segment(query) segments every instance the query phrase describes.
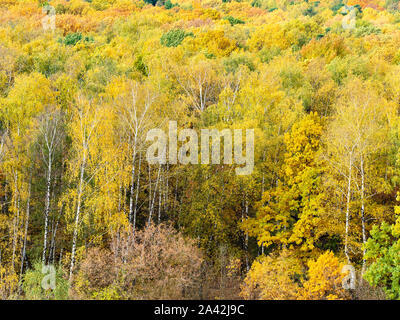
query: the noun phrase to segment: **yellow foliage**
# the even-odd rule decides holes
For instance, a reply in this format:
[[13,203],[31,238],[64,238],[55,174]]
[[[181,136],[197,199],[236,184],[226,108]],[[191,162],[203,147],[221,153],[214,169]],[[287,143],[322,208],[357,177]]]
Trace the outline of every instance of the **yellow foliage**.
[[282,250],[280,254],[281,255],[263,256],[257,259],[253,264],[244,281],[242,288],[241,296],[246,299],[276,300],[293,299],[297,298],[298,285],[294,279],[301,273],[301,265],[299,260],[294,255],[294,253],[287,250]]
[[346,293],[342,286],[342,280],[346,274],[341,272],[343,266],[330,250],[324,253],[325,254],[320,255],[316,261],[312,260],[308,261],[308,280],[304,282],[302,288],[299,289],[298,295],[298,299],[313,300],[334,300],[346,298]]
[[236,49],[236,42],[230,39],[225,36],[224,31],[220,30],[211,30],[200,34],[195,37],[196,38],[188,37],[183,41],[184,48],[192,52],[203,52],[207,55],[213,55],[217,57],[223,57],[227,56]]

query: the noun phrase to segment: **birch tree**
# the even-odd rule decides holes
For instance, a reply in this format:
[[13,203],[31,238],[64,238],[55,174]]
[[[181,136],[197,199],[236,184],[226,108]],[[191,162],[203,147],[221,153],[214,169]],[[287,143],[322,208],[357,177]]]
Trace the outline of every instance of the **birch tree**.
[[48,232],[51,196],[51,189],[56,153],[57,153],[63,136],[62,127],[62,116],[59,110],[47,110],[47,112],[43,114],[40,120],[39,131],[40,131],[39,146],[41,157],[46,169],[46,183],[44,217],[44,233],[42,257],[42,262],[45,263],[48,243]]
[[73,217],[73,223],[72,227],[73,231],[69,278],[72,278],[75,262],[81,216],[86,195],[91,191],[88,184],[90,177],[90,173],[94,173],[98,160],[96,153],[96,145],[98,144],[100,137],[98,130],[102,115],[100,111],[100,107],[93,101],[89,100],[83,96],[80,96],[72,111],[72,122],[70,128],[70,132],[75,156],[71,159],[68,173],[72,182],[75,186],[70,192],[73,202],[73,206],[68,208]]

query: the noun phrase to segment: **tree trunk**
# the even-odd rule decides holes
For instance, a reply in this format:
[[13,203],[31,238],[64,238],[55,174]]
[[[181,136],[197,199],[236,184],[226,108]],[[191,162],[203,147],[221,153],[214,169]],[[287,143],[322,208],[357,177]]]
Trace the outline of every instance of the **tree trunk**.
[[78,229],[80,216],[81,205],[84,179],[84,175],[86,162],[86,152],[84,149],[83,154],[83,160],[81,165],[80,176],[77,199],[77,203],[75,219],[75,223],[73,235],[73,240],[71,256],[70,272],[69,276],[69,280],[71,280],[75,261],[76,248],[77,242]]
[[348,171],[349,169],[348,179],[347,196],[346,215],[345,237],[345,247],[344,251],[347,259],[347,261],[350,265],[350,261],[348,253],[348,237],[349,229],[350,209],[350,200],[351,194],[352,164],[352,153],[350,153],[349,160],[349,166]]
[[26,248],[28,229],[29,224],[30,208],[30,202],[31,186],[31,182],[30,180],[29,185],[28,195],[26,211],[25,226],[24,237],[22,253],[21,258],[21,264],[19,281],[20,285],[20,289],[21,291],[22,278],[23,272],[23,268],[26,252]]
[[140,185],[140,175],[141,163],[141,159],[142,157],[140,152],[139,154],[139,161],[137,178],[136,189],[135,204],[133,216],[133,222],[132,226],[133,232],[133,237],[135,234],[136,226],[137,210],[139,193]]
[[[153,214],[154,206],[156,195],[157,190],[160,176],[161,165],[160,163],[157,176],[156,183],[154,190],[154,194],[152,198],[151,204],[149,212],[148,224],[150,227],[152,215]],[[150,197],[151,199],[151,195],[150,193]]]
[[365,199],[364,201],[365,195],[365,179],[364,162],[363,157],[362,155],[360,160],[361,174],[361,215],[362,229],[363,249],[363,256],[362,271],[361,273],[363,274],[365,270],[365,264],[366,262],[365,257],[366,249],[365,251],[366,237],[365,214]]
[[135,135],[134,142],[132,158],[132,162],[131,179],[130,195],[129,214],[128,218],[130,223],[132,223],[132,218],[134,209],[133,208],[134,187],[135,179],[135,171],[136,151],[136,137]]
[[49,154],[48,165],[47,184],[45,202],[45,210],[44,214],[45,218],[44,227],[44,235],[43,246],[42,259],[42,263],[45,263],[46,257],[47,246],[48,228],[48,222],[50,206],[50,202],[51,182],[51,174],[52,168],[51,170],[52,165],[51,154]]

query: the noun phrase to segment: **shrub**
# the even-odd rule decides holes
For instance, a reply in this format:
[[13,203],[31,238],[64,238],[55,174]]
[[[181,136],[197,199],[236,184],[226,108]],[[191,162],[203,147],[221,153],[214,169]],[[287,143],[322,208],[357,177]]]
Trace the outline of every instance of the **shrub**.
[[341,272],[343,266],[330,250],[324,253],[325,254],[320,255],[316,261],[310,260],[308,263],[309,268],[308,273],[308,279],[303,283],[303,287],[299,289],[298,297],[301,299],[310,300],[332,300],[343,299],[347,297],[345,291],[342,287],[342,281],[345,275],[346,274]]
[[80,41],[82,40],[82,34],[80,33],[69,33],[71,34],[67,34],[64,39],[63,42],[65,45],[70,45],[74,46],[75,45]]
[[5,265],[0,265],[0,300],[4,300],[12,298],[17,291],[18,287],[18,276],[11,266],[9,267],[3,266]]
[[245,279],[242,288],[241,296],[246,299],[274,300],[291,299],[296,299],[298,289],[298,285],[295,280],[297,275],[301,273],[301,270],[299,262],[289,251],[285,250],[279,255],[260,256],[253,264]]
[[181,44],[184,39],[189,36],[193,36],[193,33],[186,33],[184,30],[180,29],[173,29],[164,34],[163,35],[160,40],[160,41],[163,46],[170,47],[176,47]]
[[247,67],[250,71],[254,71],[255,70],[255,66],[250,57],[245,55],[232,55],[224,60],[223,65],[224,63],[224,67],[227,72],[235,72],[238,70],[239,66],[243,65]]
[[310,7],[306,9],[303,13],[304,16],[308,16],[312,17],[316,15],[317,13],[314,8],[315,7]]
[[25,274],[23,278],[23,283],[22,287],[26,298],[30,300],[63,300],[68,299],[68,295],[69,285],[68,280],[64,276],[64,274],[61,268],[55,268],[55,290],[51,289],[45,290],[42,286],[42,282],[46,274],[42,272],[43,265],[39,260],[33,264],[33,269],[28,269]]
[[87,36],[83,37],[81,33],[69,33],[63,38],[65,39],[60,39],[58,40],[59,42],[65,44],[63,45],[75,46],[78,42],[82,41],[87,42],[94,42],[94,38],[91,36]]
[[365,257],[368,263],[368,267],[363,277],[374,287],[382,287],[389,299],[400,299],[400,226],[400,218],[394,225],[390,225],[384,221],[380,226],[374,226],[371,232],[371,236],[366,243],[366,255]]
[[157,4],[158,0],[144,0],[144,2],[150,4],[154,6]]
[[262,62],[264,63],[268,63],[275,57],[281,54],[281,49],[278,47],[273,46],[271,47],[262,49],[259,54]]
[[186,239],[171,227],[166,225],[147,227],[137,233],[134,240],[132,235],[121,235],[118,241],[114,241],[108,249],[90,248],[80,265],[78,273],[74,283],[74,289],[80,298],[95,299],[173,299],[192,298],[197,292],[196,287],[199,279],[203,259],[200,251],[192,240]]
[[237,18],[235,18],[231,16],[227,16],[222,19],[229,21],[229,24],[230,22],[231,26],[233,26],[237,24],[242,24],[246,23],[244,21]]
[[331,8],[331,10],[335,13],[333,14],[337,14],[340,9],[344,6],[344,4],[342,0],[338,1],[336,1],[334,5]]
[[169,10],[170,9],[174,7],[178,7],[177,6],[179,7],[179,4],[175,3],[175,4],[170,1],[172,0],[167,0],[164,5],[165,8]]

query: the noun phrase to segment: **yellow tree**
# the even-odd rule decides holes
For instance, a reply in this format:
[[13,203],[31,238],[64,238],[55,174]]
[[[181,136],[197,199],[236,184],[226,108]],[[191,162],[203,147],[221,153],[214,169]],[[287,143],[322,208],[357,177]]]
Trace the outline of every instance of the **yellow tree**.
[[241,296],[246,299],[277,300],[296,299],[299,287],[295,280],[302,272],[301,263],[299,259],[297,259],[293,253],[287,250],[283,250],[278,254],[259,257],[253,264],[245,279],[242,287]]
[[266,245],[277,244],[281,246],[293,244],[298,246],[301,250],[306,251],[314,249],[315,243],[326,230],[321,227],[321,216],[323,212],[323,193],[321,193],[321,175],[323,170],[318,158],[323,127],[319,116],[315,113],[311,113],[294,125],[289,133],[285,135],[286,152],[283,169],[283,177],[276,187],[265,192],[258,206],[256,217],[249,219],[243,223],[243,227],[252,235],[257,237],[258,241]]
[[71,122],[69,128],[69,135],[71,136],[73,153],[69,163],[67,174],[72,186],[68,193],[64,196],[64,201],[70,202],[66,209],[68,216],[72,216],[73,222],[71,226],[72,230],[72,245],[70,263],[70,280],[74,269],[82,211],[84,202],[89,194],[92,192],[92,181],[96,174],[99,167],[101,167],[103,159],[99,155],[97,148],[102,138],[102,132],[99,127],[104,116],[102,105],[81,95],[78,97],[76,105],[73,106],[71,112]]
[[[368,203],[373,195],[379,192],[389,191],[390,187],[386,173],[388,161],[381,161],[388,157],[388,148],[390,125],[394,118],[394,110],[393,105],[380,96],[375,86],[371,83],[363,83],[358,79],[350,79],[342,90],[340,99],[335,106],[335,114],[329,126],[325,141],[327,146],[325,158],[329,165],[329,173],[327,181],[327,186],[331,193],[335,195],[332,199],[332,207],[337,206],[340,215],[344,210],[344,252],[348,261],[350,261],[350,254],[352,250],[356,256],[360,246],[357,239],[361,232],[362,243],[365,244],[368,236],[368,229],[367,220],[377,214],[371,209],[367,212]],[[353,215],[360,217],[350,231],[350,222]]]
[[[22,267],[25,252],[23,251],[24,235],[24,229],[26,230],[28,224],[29,208],[29,196],[30,172],[31,162],[29,151],[33,141],[35,118],[48,105],[54,103],[54,96],[51,90],[50,81],[46,79],[42,74],[34,73],[29,76],[25,75],[17,77],[14,84],[7,97],[1,100],[0,105],[0,117],[5,129],[2,136],[3,158],[1,171],[5,174],[6,184],[6,188],[5,192],[10,194],[10,206],[8,206],[8,214],[3,215],[2,220],[5,222],[3,238],[7,239],[2,250],[2,262],[3,266],[9,264],[13,272],[17,272],[19,264]],[[23,214],[25,205],[26,211],[26,215]]]
[[302,287],[298,290],[298,299],[307,300],[332,300],[343,299],[347,297],[346,292],[341,284],[346,274],[341,272],[343,267],[343,266],[330,250],[323,254],[319,256],[317,260],[310,260],[308,263],[308,276]]
[[[138,194],[140,186],[140,174],[141,156],[139,156],[144,146],[147,131],[152,127],[156,127],[158,115],[157,102],[161,93],[160,93],[156,83],[149,81],[142,83],[125,79],[118,79],[109,85],[106,92],[110,99],[117,123],[115,128],[127,153],[125,156],[127,164],[126,167],[131,174],[126,175],[124,185],[129,185],[129,206],[128,219],[133,225],[135,231],[138,206]],[[140,159],[139,165],[136,159]]]

